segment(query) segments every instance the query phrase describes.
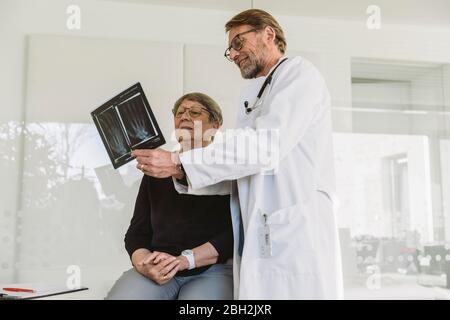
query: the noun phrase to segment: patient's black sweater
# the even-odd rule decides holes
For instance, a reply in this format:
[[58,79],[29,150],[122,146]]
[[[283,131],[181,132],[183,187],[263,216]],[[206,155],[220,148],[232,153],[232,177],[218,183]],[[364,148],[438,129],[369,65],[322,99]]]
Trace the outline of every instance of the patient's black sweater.
[[[207,242],[211,243],[219,254],[218,263],[223,263],[232,256],[233,248],[233,238],[230,209],[230,199],[228,195],[224,196],[215,195],[211,196],[203,196],[183,194],[179,194],[174,187],[172,178],[159,179],[147,176],[143,176],[130,225],[125,236],[125,247],[131,258],[134,251],[140,248],[146,248],[152,251],[166,252],[177,257],[184,249],[191,249]],[[176,276],[187,276],[201,273],[210,267],[206,266],[178,272]]]

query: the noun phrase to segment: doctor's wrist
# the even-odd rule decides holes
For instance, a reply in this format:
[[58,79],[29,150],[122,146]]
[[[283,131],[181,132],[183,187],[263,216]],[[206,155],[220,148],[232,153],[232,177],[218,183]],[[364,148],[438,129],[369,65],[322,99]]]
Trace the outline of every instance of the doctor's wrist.
[[179,154],[178,152],[172,152],[172,157],[171,157],[174,164],[174,172],[172,173],[172,177],[176,178],[177,180],[181,180],[185,177],[185,173],[180,159]]
[[187,185],[186,174],[182,165],[181,162],[176,166],[176,172],[173,176],[173,177],[181,182],[182,183]]
[[185,178],[185,174],[183,169],[181,165],[181,164],[177,166],[176,170],[172,176],[176,179],[179,180],[183,180],[181,179]]

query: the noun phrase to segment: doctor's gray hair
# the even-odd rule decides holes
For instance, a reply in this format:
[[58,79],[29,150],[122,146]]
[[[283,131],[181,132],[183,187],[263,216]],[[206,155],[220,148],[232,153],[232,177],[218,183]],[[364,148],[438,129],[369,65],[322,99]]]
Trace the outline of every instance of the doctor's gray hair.
[[287,44],[285,36],[283,31],[281,27],[274,17],[267,12],[259,9],[249,9],[238,14],[232,18],[226,23],[225,28],[226,32],[230,31],[232,28],[237,27],[243,25],[249,25],[253,27],[258,30],[262,30],[268,26],[272,27],[275,31],[276,35],[274,42],[278,47],[279,51],[283,54],[285,53]]
[[221,126],[223,123],[223,119],[221,109],[215,100],[214,100],[209,96],[205,94],[198,92],[194,92],[185,94],[176,101],[172,110],[173,114],[175,115],[179,107],[184,100],[187,100],[197,102],[207,109],[209,112],[209,118],[210,122],[217,122]]

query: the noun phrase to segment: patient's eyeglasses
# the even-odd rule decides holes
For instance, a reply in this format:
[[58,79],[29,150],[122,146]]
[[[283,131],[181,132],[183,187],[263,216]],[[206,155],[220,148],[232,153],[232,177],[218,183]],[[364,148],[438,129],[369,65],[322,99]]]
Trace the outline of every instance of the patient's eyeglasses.
[[179,108],[175,111],[174,109],[173,112],[173,113],[176,118],[181,118],[186,111],[187,111],[190,117],[194,119],[200,117],[203,111],[210,113],[206,108],[199,107],[197,106],[193,106],[195,107],[187,108]]
[[259,30],[255,29],[251,29],[244,32],[237,34],[232,40],[229,47],[225,50],[224,56],[230,61],[233,62],[233,60],[231,57],[231,49],[233,49],[236,51],[237,51],[241,50],[244,44],[245,38],[241,38],[241,36],[247,33],[253,32],[257,32]]

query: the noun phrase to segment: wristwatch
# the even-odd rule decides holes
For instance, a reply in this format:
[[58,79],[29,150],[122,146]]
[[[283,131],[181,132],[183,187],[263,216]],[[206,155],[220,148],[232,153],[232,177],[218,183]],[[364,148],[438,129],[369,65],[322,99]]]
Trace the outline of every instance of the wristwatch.
[[195,268],[195,264],[194,253],[192,250],[185,250],[180,254],[185,257],[186,257],[189,263],[188,271]]

